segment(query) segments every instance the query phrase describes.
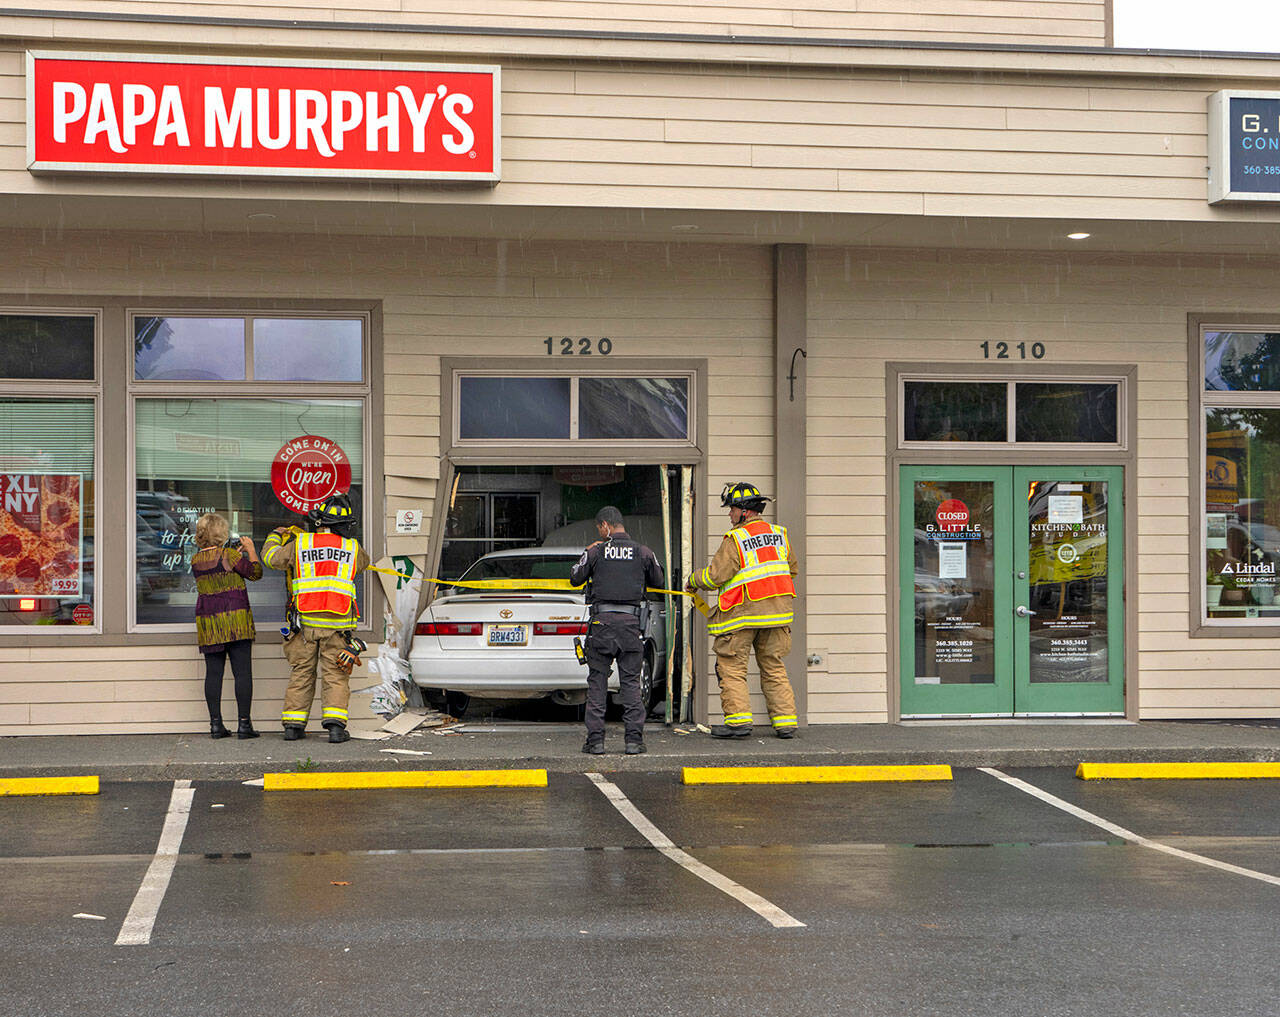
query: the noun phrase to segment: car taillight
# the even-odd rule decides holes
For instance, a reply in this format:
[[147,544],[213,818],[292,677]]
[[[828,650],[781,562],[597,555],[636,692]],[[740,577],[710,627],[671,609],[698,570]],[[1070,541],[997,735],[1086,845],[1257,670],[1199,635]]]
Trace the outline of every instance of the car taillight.
[[588,623],[582,622],[563,623],[559,622],[539,622],[534,624],[533,629],[534,635],[586,635],[588,631]]
[[420,622],[415,627],[415,635],[453,636],[458,635],[480,635],[483,629],[482,623],[426,623]]

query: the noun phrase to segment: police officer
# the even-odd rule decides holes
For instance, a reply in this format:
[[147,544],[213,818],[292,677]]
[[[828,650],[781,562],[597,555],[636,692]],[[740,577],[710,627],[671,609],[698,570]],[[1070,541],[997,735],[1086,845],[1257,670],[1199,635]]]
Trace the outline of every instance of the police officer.
[[323,726],[329,731],[329,742],[340,743],[349,740],[348,717],[350,667],[353,657],[346,642],[359,622],[354,577],[369,566],[370,558],[351,535],[354,519],[350,501],[344,493],[327,498],[307,514],[308,533],[295,527],[275,529],[263,546],[263,560],[270,568],[287,572],[290,592],[289,633],[284,644],[284,654],[293,671],[286,690],[282,717],[285,741],[303,738],[315,691],[318,664],[322,677]]
[[771,525],[759,516],[769,500],[753,484],[727,484],[721,494],[722,505],[728,508],[731,526],[708,566],[688,577],[686,590],[705,589],[717,591],[716,609],[708,621],[708,632],[712,635],[725,724],[712,727],[713,738],[750,737],[753,721],[746,679],[750,651],[754,647],[763,692],[776,736],[793,739],[798,724],[794,696],[786,671],[785,658],[790,651],[797,564],[784,527]]
[[643,660],[642,624],[646,586],[662,587],[664,574],[652,550],[630,538],[625,531],[622,515],[616,507],[606,505],[595,517],[599,540],[588,547],[570,573],[574,586],[586,583],[590,620],[585,649],[589,668],[583,753],[603,755],[608,681],[612,661],[617,663],[623,708],[625,751],[628,755],[644,753],[643,728],[647,705],[641,702],[640,674]]

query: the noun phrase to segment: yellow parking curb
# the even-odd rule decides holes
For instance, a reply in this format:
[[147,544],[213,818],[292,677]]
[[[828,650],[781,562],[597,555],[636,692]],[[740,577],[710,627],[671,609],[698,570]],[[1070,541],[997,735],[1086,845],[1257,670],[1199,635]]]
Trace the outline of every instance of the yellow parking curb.
[[99,776],[89,776],[22,778],[8,778],[0,779],[0,796],[70,795],[75,794],[99,794]]
[[1280,778],[1280,762],[1249,762],[1243,763],[1215,762],[1185,763],[1135,763],[1129,764],[1079,763],[1075,776],[1083,780],[1112,779],[1237,779]]
[[543,769],[518,770],[455,770],[292,773],[264,773],[264,791],[283,790],[379,789],[424,788],[450,789],[465,788],[523,788],[548,786],[547,771]]
[[889,766],[860,765],[844,766],[683,767],[683,784],[762,784],[932,781],[948,781],[952,779],[951,767],[946,765],[911,765]]

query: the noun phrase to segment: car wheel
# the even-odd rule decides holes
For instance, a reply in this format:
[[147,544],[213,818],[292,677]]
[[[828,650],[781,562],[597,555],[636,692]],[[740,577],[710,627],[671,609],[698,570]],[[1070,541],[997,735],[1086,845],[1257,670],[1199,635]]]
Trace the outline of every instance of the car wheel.
[[654,704],[655,690],[655,652],[652,644],[646,644],[642,661],[640,676],[640,682],[641,702],[647,716]]
[[462,718],[468,708],[471,697],[465,693],[450,691],[446,691],[445,696],[445,700],[447,712],[452,716],[456,718]]

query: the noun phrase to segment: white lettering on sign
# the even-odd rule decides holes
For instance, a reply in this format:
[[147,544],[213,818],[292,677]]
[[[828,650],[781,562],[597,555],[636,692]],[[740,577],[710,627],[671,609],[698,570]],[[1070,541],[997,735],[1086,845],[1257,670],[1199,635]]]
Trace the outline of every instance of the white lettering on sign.
[[741,544],[746,551],[754,552],[766,547],[783,548],[785,541],[780,533],[770,532],[745,538]]
[[6,512],[35,512],[39,495],[39,486],[34,477],[27,475],[5,475],[4,506]]
[[605,558],[609,559],[626,560],[634,560],[634,546],[616,546],[610,543],[605,545],[603,554]]
[[335,61],[330,65],[272,59],[30,52],[28,56],[29,168],[34,172],[143,172],[306,176],[311,172],[340,177],[497,181],[500,177],[500,67]]
[[296,467],[289,473],[289,480],[291,484],[332,484],[334,480],[333,470],[327,469],[306,469],[302,467]]
[[338,562],[344,564],[354,564],[355,555],[353,550],[345,548],[323,547],[313,547],[299,551],[300,560],[305,564],[316,564],[324,562]]

